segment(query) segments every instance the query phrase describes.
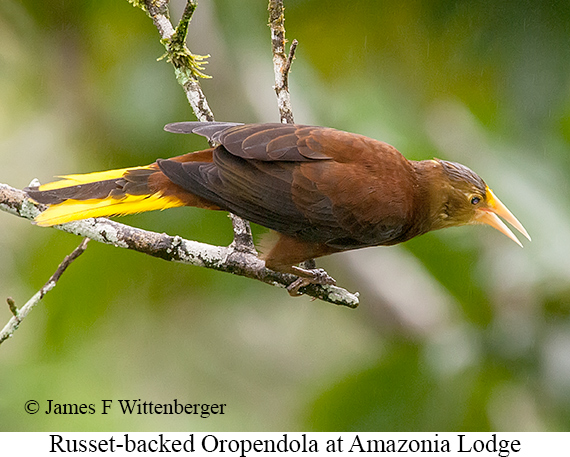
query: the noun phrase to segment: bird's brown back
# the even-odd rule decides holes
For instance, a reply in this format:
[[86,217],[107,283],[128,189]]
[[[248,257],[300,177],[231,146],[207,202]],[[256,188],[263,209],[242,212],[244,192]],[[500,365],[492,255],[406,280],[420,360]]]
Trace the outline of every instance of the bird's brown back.
[[306,242],[323,243],[337,250],[384,244],[389,244],[409,238],[406,234],[412,229],[418,214],[415,207],[418,186],[414,166],[392,146],[366,137],[329,128],[281,124],[254,124],[234,127],[219,132],[216,139],[222,144],[213,151],[213,162],[183,162],[172,160],[158,161],[159,167],[173,183],[185,190],[251,221]]

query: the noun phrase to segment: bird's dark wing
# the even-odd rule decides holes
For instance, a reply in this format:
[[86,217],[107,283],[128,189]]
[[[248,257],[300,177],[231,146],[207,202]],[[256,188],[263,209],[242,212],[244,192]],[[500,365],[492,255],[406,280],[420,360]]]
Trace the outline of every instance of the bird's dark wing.
[[175,133],[194,133],[205,137],[214,142],[223,145],[226,150],[239,157],[264,161],[304,161],[320,159],[329,159],[330,157],[320,152],[321,146],[311,138],[311,132],[318,129],[333,130],[317,127],[277,123],[271,124],[243,124],[219,122],[180,122],[166,125],[165,130]]
[[325,243],[338,249],[349,249],[367,245],[386,244],[400,236],[410,224],[413,186],[411,166],[401,154],[389,145],[365,137],[328,128],[285,124],[256,124],[248,125],[222,124],[210,125],[200,124],[195,128],[184,124],[185,131],[200,132],[222,145],[214,150],[212,163],[188,162],[184,163],[167,160],[158,161],[159,167],[168,178],[182,188],[246,219],[290,236],[313,242]]

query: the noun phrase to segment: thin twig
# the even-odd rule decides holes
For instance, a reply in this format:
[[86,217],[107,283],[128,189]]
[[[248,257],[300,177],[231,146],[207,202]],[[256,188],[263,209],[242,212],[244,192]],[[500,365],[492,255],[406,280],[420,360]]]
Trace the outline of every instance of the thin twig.
[[29,313],[41,300],[46,294],[54,288],[61,276],[69,265],[81,255],[85,251],[89,239],[85,238],[78,247],[62,261],[55,272],[41,289],[29,299],[27,303],[20,309],[17,308],[13,299],[8,297],[7,301],[13,316],[0,332],[0,344],[12,336],[14,332],[18,329],[20,324]]
[[298,40],[294,39],[291,44],[289,51],[289,53],[284,70],[284,78],[285,86],[288,92],[288,78],[293,60],[295,58],[295,54],[298,43]]
[[238,251],[245,252],[253,255],[257,255],[257,251],[254,244],[250,225],[248,222],[232,213],[229,213],[233,228],[234,234],[234,239],[229,249],[234,249]]
[[8,305],[14,317],[19,321],[19,311],[12,297],[8,297],[7,300]]
[[269,24],[271,31],[271,38],[273,53],[273,59],[275,80],[275,84],[274,88],[276,93],[281,121],[283,123],[294,123],[293,111],[292,110],[288,85],[288,76],[298,41],[294,40],[288,58],[285,52],[285,44],[284,9],[282,0],[270,0],[268,8],[270,13]]
[[78,258],[85,250],[89,241],[89,238],[84,238],[80,245],[70,254],[66,256],[57,269],[44,286],[45,289],[50,283],[57,283],[61,276],[72,262]]

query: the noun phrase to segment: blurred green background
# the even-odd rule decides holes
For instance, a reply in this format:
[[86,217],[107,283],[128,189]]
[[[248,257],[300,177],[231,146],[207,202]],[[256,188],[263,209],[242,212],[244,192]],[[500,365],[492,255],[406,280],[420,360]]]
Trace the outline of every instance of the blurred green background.
[[[0,431],[90,430],[241,431],[313,430],[318,431],[487,431],[570,430],[570,3],[566,1],[442,0],[364,1],[285,0],[287,37],[300,42],[290,79],[296,122],[326,125],[363,134],[392,143],[410,159],[441,158],[458,161],[477,171],[534,237],[522,249],[490,227],[470,227],[434,232],[397,247],[368,249],[325,258],[320,262],[342,285],[361,294],[361,307],[351,310],[304,298],[292,299],[282,290],[227,274],[162,261],[133,252],[93,243],[0,351]],[[56,175],[144,164],[204,147],[204,139],[164,133],[163,124],[194,118],[169,64],[156,60],[164,53],[151,20],[124,0],[72,1],[3,0],[0,4],[0,181],[22,189],[35,177],[46,183]],[[188,39],[192,52],[211,55],[203,87],[218,121],[277,121],[266,0],[200,0]],[[12,295],[19,306],[38,290],[81,239],[58,231],[37,228],[24,220],[0,212],[0,300]],[[183,416],[124,416],[118,413],[78,416],[26,415],[25,401],[83,403],[138,398],[155,402],[227,403],[227,415],[205,419]],[[185,208],[122,218],[124,223],[214,244],[230,243],[231,228],[227,215]],[[1,326],[11,317],[7,306],[0,305]],[[179,18],[184,2],[172,3],[173,19]]]

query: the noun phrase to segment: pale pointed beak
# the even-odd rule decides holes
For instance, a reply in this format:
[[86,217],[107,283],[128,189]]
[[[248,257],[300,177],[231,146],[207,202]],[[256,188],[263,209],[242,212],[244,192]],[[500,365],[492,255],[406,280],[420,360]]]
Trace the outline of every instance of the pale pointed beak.
[[491,226],[505,235],[522,247],[522,245],[514,234],[500,218],[504,219],[516,229],[530,241],[531,239],[529,235],[523,226],[501,201],[495,196],[491,189],[487,188],[487,202],[488,206],[484,208],[480,208],[477,217],[477,221]]

